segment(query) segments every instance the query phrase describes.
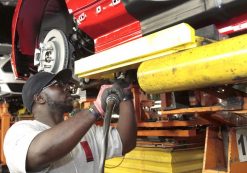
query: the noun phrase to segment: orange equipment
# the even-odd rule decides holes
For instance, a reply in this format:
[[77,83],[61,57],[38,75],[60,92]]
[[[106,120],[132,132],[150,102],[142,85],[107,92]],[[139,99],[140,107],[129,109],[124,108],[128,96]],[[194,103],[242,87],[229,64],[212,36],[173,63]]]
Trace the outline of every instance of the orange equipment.
[[6,103],[0,103],[0,122],[1,120],[0,129],[0,161],[2,165],[6,165],[6,162],[3,151],[3,141],[6,133],[10,126],[10,120],[11,116],[8,111],[8,109],[9,105]]

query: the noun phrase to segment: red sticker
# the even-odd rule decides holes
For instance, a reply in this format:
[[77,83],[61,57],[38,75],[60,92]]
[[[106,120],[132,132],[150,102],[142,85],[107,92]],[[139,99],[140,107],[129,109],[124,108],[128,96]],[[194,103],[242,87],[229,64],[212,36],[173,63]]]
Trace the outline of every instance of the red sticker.
[[95,161],[94,160],[93,155],[90,147],[87,141],[83,141],[79,143],[81,144],[81,145],[84,150],[86,156],[87,162]]

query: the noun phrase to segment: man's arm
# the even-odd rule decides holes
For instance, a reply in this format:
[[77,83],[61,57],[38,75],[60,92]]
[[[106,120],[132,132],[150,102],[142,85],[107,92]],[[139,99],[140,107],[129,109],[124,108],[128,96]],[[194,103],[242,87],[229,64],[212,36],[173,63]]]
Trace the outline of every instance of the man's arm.
[[85,110],[80,112],[75,116],[49,129],[42,132],[35,137],[31,143],[28,150],[26,163],[27,171],[39,171],[49,166],[49,162],[50,163],[59,159],[67,154],[74,148],[96,120],[96,118],[89,110]]
[[122,101],[120,104],[120,117],[118,122],[117,129],[120,135],[121,140],[123,145],[123,155],[135,148],[136,144],[137,131],[136,118],[133,104],[134,103],[130,100],[126,101]]

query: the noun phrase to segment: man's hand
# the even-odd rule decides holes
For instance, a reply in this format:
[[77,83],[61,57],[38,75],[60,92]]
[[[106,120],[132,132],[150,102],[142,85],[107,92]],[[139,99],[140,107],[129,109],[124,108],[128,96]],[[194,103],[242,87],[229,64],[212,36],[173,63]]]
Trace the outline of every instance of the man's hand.
[[133,99],[133,95],[131,91],[131,85],[127,82],[124,80],[119,80],[115,81],[114,85],[117,86],[121,88],[123,92],[123,99],[122,97],[121,101],[131,100]]
[[[121,83],[115,83],[112,85],[102,85],[98,95],[96,101],[94,101],[94,106],[101,115],[103,119],[106,109],[107,103],[107,99],[110,95],[114,94],[117,98],[119,103],[124,100],[128,100],[133,98],[130,89],[129,85],[128,85]],[[118,105],[116,108],[116,109],[118,113]]]
[[94,105],[97,110],[101,115],[102,118],[104,118],[105,110],[106,112],[107,101],[107,97],[111,95],[112,94],[114,94],[117,98],[120,102],[121,101],[123,97],[123,93],[122,89],[118,86],[110,85],[102,85],[99,92],[97,97],[96,100],[95,102],[94,100]]

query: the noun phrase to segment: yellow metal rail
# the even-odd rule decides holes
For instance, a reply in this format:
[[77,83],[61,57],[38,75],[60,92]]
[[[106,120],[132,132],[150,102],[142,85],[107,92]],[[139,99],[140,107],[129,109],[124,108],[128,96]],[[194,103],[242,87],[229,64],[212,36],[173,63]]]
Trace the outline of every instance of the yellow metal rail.
[[173,91],[185,90],[218,85],[241,82],[247,81],[247,34],[222,41],[199,47],[172,54],[148,61],[142,63],[138,70],[138,81],[141,88],[148,93],[159,93]]
[[183,23],[163,30],[149,35],[144,37],[113,48],[82,59],[75,61],[75,74],[79,77],[96,78],[100,78],[106,74],[117,71],[122,70],[137,68],[140,63],[148,60],[153,59],[167,55],[172,53],[191,48],[196,47],[198,43],[197,43],[195,34],[195,30],[187,24]]

